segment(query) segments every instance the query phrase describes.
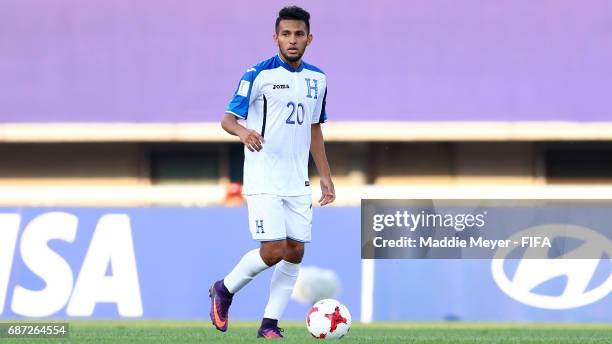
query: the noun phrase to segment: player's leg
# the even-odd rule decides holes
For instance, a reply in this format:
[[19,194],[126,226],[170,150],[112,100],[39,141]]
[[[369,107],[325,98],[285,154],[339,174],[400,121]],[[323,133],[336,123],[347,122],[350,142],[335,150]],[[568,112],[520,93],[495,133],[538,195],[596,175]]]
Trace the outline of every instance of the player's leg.
[[262,242],[261,247],[247,252],[229,274],[222,280],[216,281],[210,289],[211,305],[210,317],[213,324],[220,331],[226,331],[228,326],[229,308],[233,299],[233,295],[245,286],[258,274],[282,259],[286,245],[277,243],[280,238],[283,243],[286,234],[283,216],[282,199],[269,195],[247,196],[247,201],[249,213],[249,228],[254,239]]
[[291,296],[299,271],[300,264],[304,254],[304,243],[310,241],[311,235],[311,223],[312,215],[311,200],[310,196],[285,197],[285,221],[287,232],[287,236],[285,253],[282,260],[276,264],[270,286],[270,294],[268,303],[265,310],[261,326],[258,333],[258,337],[282,337],[278,329],[278,321],[282,316]]
[[275,268],[270,285],[270,293],[268,302],[266,306],[260,328],[257,336],[265,338],[280,338],[282,335],[278,326],[278,321],[281,317],[287,305],[293,290],[299,272],[299,268],[304,252],[304,244],[287,238],[285,253],[275,266]]
[[261,242],[260,250],[260,254],[264,262],[269,266],[273,266],[280,262],[284,257],[286,253],[286,240],[274,240],[276,241]]

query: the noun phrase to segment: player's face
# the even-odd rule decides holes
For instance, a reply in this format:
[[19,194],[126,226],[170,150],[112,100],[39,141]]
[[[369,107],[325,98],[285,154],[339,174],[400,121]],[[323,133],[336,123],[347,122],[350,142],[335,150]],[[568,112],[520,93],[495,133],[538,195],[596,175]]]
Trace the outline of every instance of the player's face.
[[306,25],[302,20],[280,20],[278,28],[278,33],[274,35],[274,41],[278,44],[280,53],[284,59],[290,62],[296,62],[301,60],[306,48],[312,41],[312,35],[307,32]]

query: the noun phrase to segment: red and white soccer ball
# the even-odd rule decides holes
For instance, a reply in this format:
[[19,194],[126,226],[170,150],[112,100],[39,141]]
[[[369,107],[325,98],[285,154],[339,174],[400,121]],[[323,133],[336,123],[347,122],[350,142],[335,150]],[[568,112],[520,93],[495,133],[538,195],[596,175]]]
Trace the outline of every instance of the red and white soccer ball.
[[311,307],[306,319],[307,327],[312,336],[319,339],[339,339],[345,336],[350,329],[352,320],[351,315],[347,307],[336,300],[332,299],[325,299],[317,302]]

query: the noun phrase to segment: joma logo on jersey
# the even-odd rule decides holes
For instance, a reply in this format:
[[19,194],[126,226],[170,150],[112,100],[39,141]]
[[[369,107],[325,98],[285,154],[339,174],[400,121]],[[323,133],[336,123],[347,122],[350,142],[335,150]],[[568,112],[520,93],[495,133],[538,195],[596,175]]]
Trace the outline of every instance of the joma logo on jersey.
[[285,84],[274,84],[273,87],[273,89],[289,89],[290,87],[289,85]]

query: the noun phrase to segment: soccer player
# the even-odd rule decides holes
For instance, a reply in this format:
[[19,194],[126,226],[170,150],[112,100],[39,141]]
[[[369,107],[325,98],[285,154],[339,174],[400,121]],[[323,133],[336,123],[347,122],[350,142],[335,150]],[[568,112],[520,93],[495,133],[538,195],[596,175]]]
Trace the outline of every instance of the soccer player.
[[[327,91],[326,75],[318,68],[301,60],[302,56],[313,38],[309,25],[310,14],[300,7],[290,6],[280,10],[275,26],[274,42],[278,45],[278,54],[248,69],[241,79],[233,97],[230,102],[221,123],[224,130],[238,137],[245,146],[244,179],[243,193],[247,201],[249,217],[249,228],[253,239],[260,242],[260,247],[247,252],[229,274],[210,287],[211,307],[210,318],[217,330],[226,331],[228,327],[228,313],[233,297],[258,274],[272,266],[276,266],[271,281],[269,298],[257,336],[265,338],[283,338],[278,323],[288,303],[297,278],[304,251],[304,244],[311,240],[312,207],[311,188],[308,176],[308,161],[310,152],[318,170],[322,195],[318,202],[322,206],[335,201],[335,192],[325,151],[321,125],[327,118],[325,107]],[[246,127],[238,123],[239,119],[246,121]]]

